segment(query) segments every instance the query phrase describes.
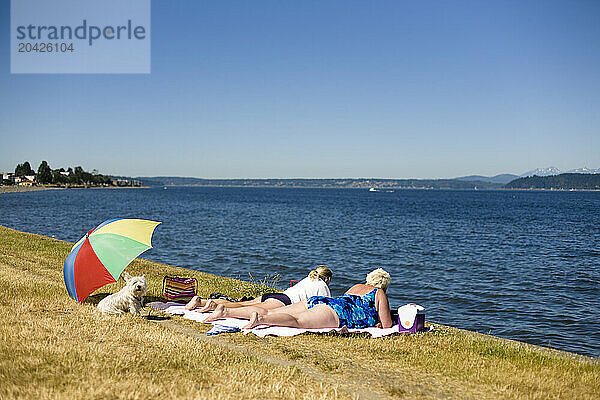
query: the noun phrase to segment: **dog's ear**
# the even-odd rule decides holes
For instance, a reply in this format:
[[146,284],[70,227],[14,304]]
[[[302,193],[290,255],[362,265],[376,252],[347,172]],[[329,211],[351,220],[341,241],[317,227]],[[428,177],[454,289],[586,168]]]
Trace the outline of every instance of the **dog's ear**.
[[132,278],[130,274],[129,274],[125,271],[123,271],[122,275],[121,275],[123,279],[124,279],[126,283],[127,282]]

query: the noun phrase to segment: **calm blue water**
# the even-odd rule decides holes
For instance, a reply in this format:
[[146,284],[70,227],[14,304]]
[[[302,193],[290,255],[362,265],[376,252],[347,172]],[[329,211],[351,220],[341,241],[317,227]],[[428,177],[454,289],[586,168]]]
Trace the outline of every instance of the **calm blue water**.
[[421,191],[369,192],[364,190],[231,188],[158,188],[133,190],[69,190],[0,194],[0,224],[17,229],[50,236],[74,242],[102,221],[116,217],[133,217],[163,221],[154,234],[154,249],[144,254],[145,258],[222,275],[247,278],[249,273],[258,278],[280,273],[282,288],[289,280],[302,278],[317,264],[326,264],[333,270],[332,293],[337,296],[354,283],[362,281],[370,270],[380,266],[391,273],[393,281],[388,293],[392,307],[413,301],[426,307],[427,320],[467,329],[593,356],[600,355],[600,193],[578,192],[470,191]]

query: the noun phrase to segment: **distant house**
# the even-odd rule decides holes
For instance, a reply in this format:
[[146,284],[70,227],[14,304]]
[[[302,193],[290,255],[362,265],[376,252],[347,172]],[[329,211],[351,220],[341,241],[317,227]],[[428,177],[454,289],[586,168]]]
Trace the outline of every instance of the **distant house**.
[[60,171],[60,174],[64,176],[69,177],[71,174],[71,172],[67,171]]
[[20,186],[35,186],[36,184],[37,183],[33,180],[26,178],[20,178],[18,184]]
[[14,179],[14,184],[16,184],[20,186],[32,186],[37,184],[36,180],[35,179],[35,175],[29,175],[27,176],[15,176]]
[[2,180],[0,183],[0,184],[4,183],[13,184],[15,183],[15,178],[14,173],[9,172],[7,173],[2,173]]
[[137,187],[141,186],[141,181],[137,180],[129,179],[117,179],[112,181],[112,182],[114,186],[123,187]]

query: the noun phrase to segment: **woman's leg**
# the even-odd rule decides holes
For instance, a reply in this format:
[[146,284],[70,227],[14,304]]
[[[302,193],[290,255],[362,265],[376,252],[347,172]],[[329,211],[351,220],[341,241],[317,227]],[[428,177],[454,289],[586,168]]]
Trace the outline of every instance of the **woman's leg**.
[[238,308],[231,308],[228,306],[218,305],[215,310],[204,322],[211,322],[221,318],[229,317],[234,318],[249,319],[253,313],[265,314],[270,310],[284,306],[282,302],[273,298],[270,298],[259,304]]
[[321,328],[337,328],[339,324],[338,316],[332,308],[323,304],[318,304],[311,308],[292,313],[280,312],[263,315],[256,313],[251,314],[250,322],[243,329],[250,329],[260,325],[281,326],[312,329]]
[[280,307],[272,309],[269,309],[267,314],[278,313],[280,312],[293,314],[296,313],[300,312],[307,309],[307,302],[308,301],[305,300],[285,306]]
[[[204,312],[203,310],[207,307],[213,307],[210,310],[214,309],[218,304],[222,304],[228,307],[239,304],[241,304],[237,302],[233,302],[223,299],[210,299],[202,300],[199,296],[195,296],[186,304],[185,309],[188,310],[192,310],[198,307],[202,307],[196,311],[200,312]],[[250,301],[257,300],[254,299]],[[241,303],[246,303],[245,301]]]
[[205,303],[201,308],[196,311],[198,312],[206,312],[215,310],[220,303],[228,308],[237,308],[260,304],[262,299],[259,297],[254,299],[241,302],[232,302],[222,299],[208,299]]

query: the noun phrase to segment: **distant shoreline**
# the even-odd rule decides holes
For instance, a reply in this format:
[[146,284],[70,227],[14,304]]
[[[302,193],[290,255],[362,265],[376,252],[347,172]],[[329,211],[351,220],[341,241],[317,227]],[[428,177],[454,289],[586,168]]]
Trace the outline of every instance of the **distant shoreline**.
[[[423,191],[469,191],[476,192],[499,191],[538,192],[600,192],[600,189],[552,189],[530,188],[483,188],[479,189],[469,188],[437,188],[403,187],[376,187],[374,193],[384,193],[392,191],[408,191],[412,190]],[[261,188],[302,189],[332,189],[355,190],[362,190],[369,191],[369,188],[363,187],[335,187],[327,186],[323,187],[315,186],[289,186],[275,185],[271,186],[263,185],[165,185],[164,189],[185,187],[190,188]],[[87,189],[144,189],[159,188],[162,186],[141,186],[133,187],[129,186],[87,187],[65,187],[43,186],[0,186],[0,194],[34,191],[76,189],[74,190]]]
[[489,178],[472,180],[463,178],[449,179],[408,179],[386,178],[236,178],[216,179],[160,176],[156,177],[121,177],[125,179],[131,179],[139,181],[147,186],[156,187],[184,186],[229,187],[283,187],[306,188],[346,188],[384,190],[416,189],[427,190],[445,189],[452,190],[487,190],[508,189],[583,190],[600,190],[600,174],[578,174],[571,173],[544,177],[535,176],[515,179],[511,181],[494,181]]
[[[374,187],[375,192],[385,193],[391,191],[404,191],[408,190],[429,191],[441,191],[445,190],[452,191],[479,191],[483,192],[488,191],[527,191],[550,192],[600,192],[600,189],[553,189],[531,188],[471,188],[434,188],[412,187]],[[294,189],[330,189],[353,190],[364,190],[369,191],[369,187],[346,187],[342,186],[338,187],[326,186],[291,186],[275,185],[271,186],[263,185],[208,185],[166,185],[162,187],[166,189],[173,188],[224,188],[271,188]],[[150,188],[159,188],[162,186],[150,186]]]
[[7,193],[26,192],[31,191],[54,190],[61,189],[65,189],[63,188],[58,187],[36,186],[0,186],[0,194]]

